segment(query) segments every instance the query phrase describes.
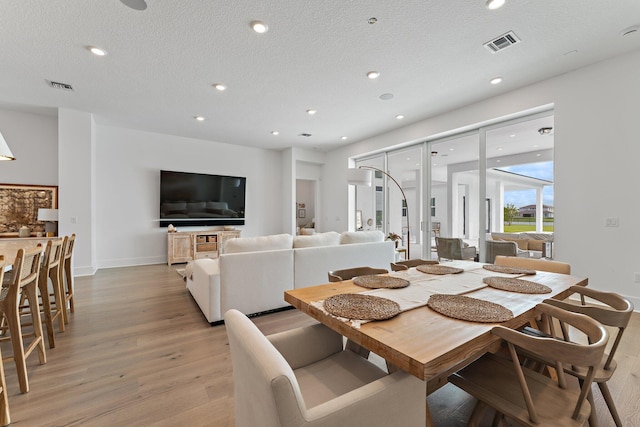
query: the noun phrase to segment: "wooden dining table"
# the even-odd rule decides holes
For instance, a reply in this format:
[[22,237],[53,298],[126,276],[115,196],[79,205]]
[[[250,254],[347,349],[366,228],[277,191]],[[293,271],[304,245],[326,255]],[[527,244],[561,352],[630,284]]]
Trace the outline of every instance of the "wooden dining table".
[[[470,283],[474,283],[470,292],[458,292],[467,296],[499,304],[512,311],[513,319],[500,323],[481,323],[455,319],[441,314],[423,305],[403,312],[390,319],[379,321],[372,321],[356,326],[326,312],[322,307],[322,301],[333,295],[349,293],[362,293],[368,291],[349,280],[286,291],[284,295],[285,301],[347,338],[348,347],[365,355],[370,351],[385,359],[390,370],[401,369],[427,382],[427,395],[446,384],[449,376],[486,353],[498,351],[500,344],[500,339],[490,333],[493,326],[500,325],[512,328],[518,328],[534,320],[534,309],[537,304],[548,298],[564,299],[570,295],[569,286],[586,286],[589,279],[566,275],[539,271],[534,275],[520,278],[548,286],[552,292],[543,294],[526,294],[501,290],[475,283],[489,273],[482,271],[482,264],[469,261],[455,261],[453,265],[465,268],[463,274],[447,275],[433,278],[433,283],[439,294],[448,281],[460,283],[467,277]],[[427,404],[427,426],[432,424]]]

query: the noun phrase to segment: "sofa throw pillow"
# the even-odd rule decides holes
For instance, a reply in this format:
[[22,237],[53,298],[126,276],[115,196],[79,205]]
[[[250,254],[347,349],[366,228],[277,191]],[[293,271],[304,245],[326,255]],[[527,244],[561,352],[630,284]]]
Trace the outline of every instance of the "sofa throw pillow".
[[280,234],[275,235],[252,237],[246,237],[230,239],[225,242],[224,251],[225,254],[235,253],[252,252],[287,249],[292,249],[293,241],[293,237],[289,234]]
[[295,236],[293,239],[293,248],[319,247],[322,246],[334,246],[339,244],[340,238],[340,234],[336,232],[330,231],[332,232],[319,233],[312,235],[305,235]]
[[523,250],[527,250],[529,249],[528,245],[530,240],[526,239],[516,238],[511,238],[503,237],[502,240],[507,241],[512,241],[517,243],[518,249]]
[[371,230],[369,231],[343,232],[340,237],[340,244],[368,243],[373,242],[380,242],[384,241],[384,235],[382,231],[376,230]]

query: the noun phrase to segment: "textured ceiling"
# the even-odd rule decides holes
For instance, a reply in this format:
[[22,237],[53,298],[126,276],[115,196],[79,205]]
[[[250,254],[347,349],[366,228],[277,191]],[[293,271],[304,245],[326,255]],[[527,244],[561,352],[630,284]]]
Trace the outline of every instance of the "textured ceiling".
[[[99,123],[221,142],[268,148],[300,147],[327,150],[349,143],[617,55],[640,48],[640,32],[622,38],[621,30],[640,23],[640,0],[508,0],[503,8],[493,11],[484,8],[484,0],[375,0],[273,0],[265,3],[253,0],[218,1],[192,0],[169,1],[149,0],[146,11],[131,10],[118,0],[3,0],[0,4],[0,106],[44,112],[62,107],[91,112]],[[492,55],[482,44],[511,30],[523,41]],[[253,33],[248,24],[257,19],[270,25],[267,34]],[[72,84],[73,93],[48,87],[45,79]],[[87,45],[97,45],[109,53],[98,58],[85,50]],[[382,73],[378,80],[368,80],[365,74],[373,69]],[[504,77],[500,86],[488,84],[495,75]],[[229,87],[222,93],[210,85],[219,82]],[[380,100],[383,93],[393,93],[392,100]],[[313,117],[305,113],[309,107],[318,111]],[[203,123],[193,120],[196,115],[207,117]],[[395,118],[399,113],[406,117],[401,121]],[[377,24],[367,23],[374,16]]]

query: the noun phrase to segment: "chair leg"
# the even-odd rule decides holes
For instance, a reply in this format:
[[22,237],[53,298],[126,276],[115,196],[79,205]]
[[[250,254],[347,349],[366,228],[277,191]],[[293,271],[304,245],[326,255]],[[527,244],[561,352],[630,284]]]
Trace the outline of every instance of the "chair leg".
[[6,384],[4,369],[2,362],[2,357],[0,353],[0,386],[1,390],[0,403],[0,426],[5,426],[9,425],[11,421],[10,418],[7,389]]
[[23,290],[26,294],[29,302],[32,321],[34,332],[34,337],[32,342],[31,342],[27,351],[27,355],[30,354],[33,348],[37,348],[40,364],[44,364],[47,362],[42,328],[42,324],[40,315],[39,304],[35,282],[24,287]]
[[[63,312],[66,311],[66,303],[65,298],[64,287],[62,283],[60,274],[56,271],[50,276],[51,280],[52,287],[54,299],[55,309],[55,314],[53,315],[53,319],[57,318],[58,322],[58,328],[60,332],[65,332],[65,325],[64,316]],[[50,297],[50,293],[48,296]]]
[[55,348],[55,333],[53,327],[52,314],[51,316],[52,311],[48,293],[48,288],[46,284],[43,286],[39,286],[39,290],[41,297],[43,309],[44,318],[44,322],[46,327],[49,348]]
[[[589,403],[591,406],[591,412],[589,418],[589,426],[592,427],[597,427],[599,426],[599,422],[597,416],[594,398],[593,397],[593,393],[591,389],[588,394],[587,399]],[[580,382],[581,387],[583,383],[582,381],[581,381]]]
[[18,309],[18,307],[11,304],[7,307],[5,314],[7,319],[13,352],[13,359],[16,366],[17,374],[21,393],[27,393],[29,388],[24,351],[24,347],[22,339],[22,334]]
[[70,262],[64,262],[64,271],[61,275],[60,285],[62,290],[64,305],[61,307],[63,311],[64,324],[69,324],[69,313],[67,310],[67,301],[69,305],[69,311],[74,314],[75,308],[74,310],[73,292],[73,279]]
[[597,383],[600,389],[605,401],[612,416],[617,427],[622,427],[622,423],[618,413],[612,397],[607,385],[605,381],[601,383]]
[[476,427],[481,425],[482,420],[485,410],[489,407],[483,401],[478,400],[468,420],[467,427]]

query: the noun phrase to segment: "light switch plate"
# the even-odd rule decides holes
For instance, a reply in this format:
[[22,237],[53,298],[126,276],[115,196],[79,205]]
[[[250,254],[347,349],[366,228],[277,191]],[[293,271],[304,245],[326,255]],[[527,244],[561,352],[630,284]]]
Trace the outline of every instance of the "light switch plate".
[[619,225],[619,221],[618,217],[607,217],[605,220],[605,226],[608,227],[618,227]]

